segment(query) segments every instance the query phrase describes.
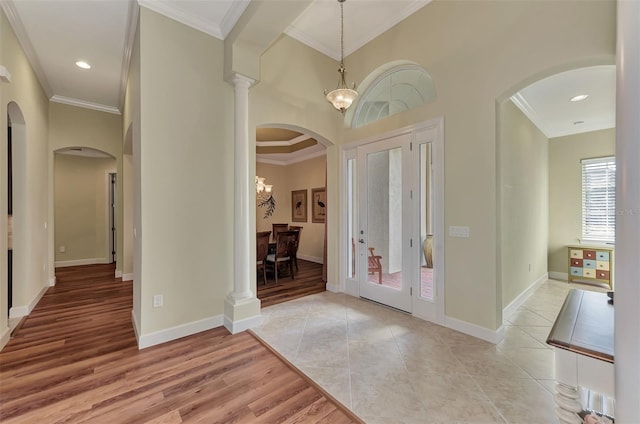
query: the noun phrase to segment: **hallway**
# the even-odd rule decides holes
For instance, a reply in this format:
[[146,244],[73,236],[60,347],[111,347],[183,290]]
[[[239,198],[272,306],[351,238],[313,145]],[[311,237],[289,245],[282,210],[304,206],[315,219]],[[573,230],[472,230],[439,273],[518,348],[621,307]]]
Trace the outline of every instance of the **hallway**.
[[236,422],[272,424],[278,422],[317,423],[359,423],[358,419],[294,370],[248,332],[231,335],[221,327],[139,351],[131,323],[132,283],[113,278],[113,265],[91,265],[57,269],[57,286],[49,289],[33,311],[18,327],[13,337],[0,353],[0,421],[4,423],[148,423]]

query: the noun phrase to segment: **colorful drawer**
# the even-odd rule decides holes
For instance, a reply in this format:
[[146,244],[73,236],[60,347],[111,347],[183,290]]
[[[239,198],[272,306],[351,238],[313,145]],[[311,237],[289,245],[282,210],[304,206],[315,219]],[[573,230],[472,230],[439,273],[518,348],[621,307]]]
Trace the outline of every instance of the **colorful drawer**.
[[613,249],[602,246],[568,246],[568,254],[569,268],[568,279],[569,283],[576,281],[585,282],[595,282],[607,284],[611,289],[613,286]]

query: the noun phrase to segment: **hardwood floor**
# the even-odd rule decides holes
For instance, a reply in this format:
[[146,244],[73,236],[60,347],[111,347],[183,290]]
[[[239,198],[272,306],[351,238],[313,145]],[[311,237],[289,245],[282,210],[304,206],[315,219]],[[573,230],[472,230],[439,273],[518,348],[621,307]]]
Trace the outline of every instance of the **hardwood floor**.
[[248,332],[232,335],[222,327],[139,351],[131,324],[132,284],[113,278],[114,266],[98,265],[57,269],[57,285],[49,289],[0,354],[0,421],[5,423],[232,423],[346,423],[362,421],[305,378]]
[[299,269],[293,280],[286,272],[283,277],[278,277],[278,284],[276,285],[273,276],[267,280],[267,284],[265,286],[262,280],[259,276],[257,286],[257,296],[261,301],[262,307],[269,306],[312,294],[322,292],[326,290],[326,285],[322,280],[322,264],[312,262],[298,259]]

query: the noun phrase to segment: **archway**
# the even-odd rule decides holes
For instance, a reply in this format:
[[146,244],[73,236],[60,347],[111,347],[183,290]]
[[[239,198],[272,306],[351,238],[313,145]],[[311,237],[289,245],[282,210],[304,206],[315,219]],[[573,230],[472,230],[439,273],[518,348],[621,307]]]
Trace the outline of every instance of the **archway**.
[[[581,200],[582,180],[580,163],[582,159],[613,155],[615,140],[615,65],[597,61],[551,69],[523,81],[496,99],[497,224],[498,252],[498,279],[497,302],[505,319],[520,306],[531,292],[549,278],[567,280],[567,245],[580,243],[582,213]],[[595,108],[597,101],[608,96],[611,104],[610,117],[600,116],[597,120],[587,114]],[[584,91],[592,96],[588,102],[581,103],[569,100]],[[552,120],[546,117],[545,109],[549,109]],[[598,147],[600,140],[605,144]]]
[[[288,296],[287,300],[325,290],[327,279],[327,225],[337,225],[327,219],[327,210],[334,205],[327,204],[327,164],[326,147],[333,145],[330,141],[314,132],[296,125],[282,124],[263,124],[256,128],[256,175],[266,179],[265,184],[273,185],[273,192],[265,197],[258,194],[256,205],[256,231],[271,231],[271,243],[275,244],[274,225],[281,224],[287,228],[299,231],[296,258],[297,269],[307,280],[279,278],[277,283],[281,292],[289,290],[297,292],[295,297]],[[261,273],[257,281],[257,295],[264,306],[279,302],[270,298],[276,278],[267,278]],[[266,200],[275,200],[269,205]],[[301,285],[305,287],[305,291],[300,290]]]
[[134,256],[134,227],[133,223],[134,215],[134,177],[133,144],[133,122],[127,129],[124,140],[123,149],[123,173],[121,181],[123,189],[122,196],[123,201],[122,210],[123,221],[122,224],[122,260],[123,260],[121,272],[123,281],[128,281],[133,280]]
[[19,318],[27,312],[16,310],[15,306],[23,302],[16,302],[16,296],[19,288],[15,285],[24,279],[27,273],[26,266],[26,215],[26,126],[24,116],[19,106],[14,102],[10,102],[7,107],[7,152],[8,156],[7,165],[8,189],[7,193],[8,215],[7,223],[8,245],[7,260],[8,258],[7,275],[7,312],[9,318]]
[[117,166],[116,159],[111,155],[102,151],[85,147],[69,147],[54,151],[54,230],[55,268],[70,266],[97,264],[115,264],[115,259],[117,242],[116,229],[118,225],[116,207],[116,190]]

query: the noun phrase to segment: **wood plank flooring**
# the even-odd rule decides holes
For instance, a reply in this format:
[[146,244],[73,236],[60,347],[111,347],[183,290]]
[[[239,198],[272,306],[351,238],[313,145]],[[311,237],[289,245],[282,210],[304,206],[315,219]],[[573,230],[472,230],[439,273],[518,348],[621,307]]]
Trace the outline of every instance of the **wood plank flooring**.
[[278,284],[276,284],[272,275],[268,278],[266,286],[260,276],[257,281],[257,296],[261,301],[262,308],[268,306],[316,293],[323,292],[326,290],[326,284],[322,280],[322,264],[312,262],[298,259],[299,266],[299,270],[295,275],[293,280],[286,272],[282,277],[278,277]]
[[305,378],[248,332],[231,335],[223,327],[139,351],[131,324],[132,284],[113,278],[114,268],[108,265],[58,268],[56,286],[49,289],[0,354],[0,421],[4,423],[168,423],[358,423],[362,421]]

